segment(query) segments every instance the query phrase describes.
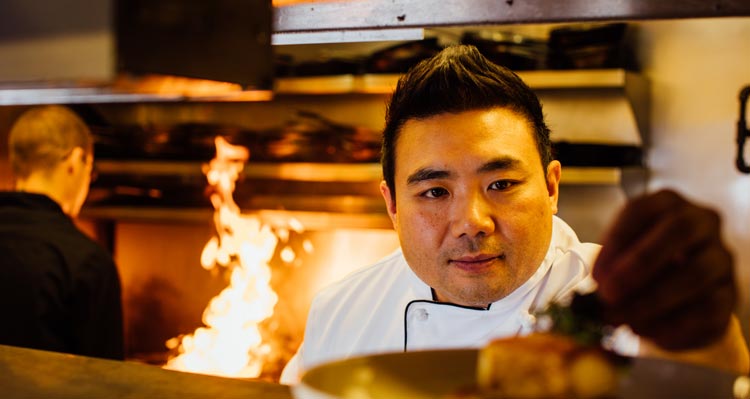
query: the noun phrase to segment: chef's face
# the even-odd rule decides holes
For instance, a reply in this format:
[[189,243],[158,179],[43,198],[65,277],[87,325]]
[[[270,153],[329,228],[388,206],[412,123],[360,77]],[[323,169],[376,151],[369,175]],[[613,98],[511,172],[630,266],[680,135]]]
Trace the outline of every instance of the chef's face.
[[531,125],[523,116],[503,107],[450,114],[443,114],[420,120],[409,120],[402,127],[396,143],[395,158],[395,201],[385,183],[381,183],[381,190],[407,262],[416,274],[435,291],[438,300],[469,306],[485,306],[508,295],[526,281],[536,270],[545,256],[551,237],[552,217],[557,211],[558,185],[561,171],[559,162],[553,160],[544,172]]

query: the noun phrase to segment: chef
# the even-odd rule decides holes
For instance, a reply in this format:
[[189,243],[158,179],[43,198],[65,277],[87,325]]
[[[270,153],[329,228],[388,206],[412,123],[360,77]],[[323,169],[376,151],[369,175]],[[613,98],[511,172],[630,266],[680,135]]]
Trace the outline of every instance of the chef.
[[15,122],[9,133],[8,145],[10,162],[14,172],[14,191],[0,192],[0,300],[3,307],[3,325],[0,329],[0,344],[119,360],[124,359],[123,323],[120,279],[116,265],[108,252],[77,228],[74,222],[87,196],[92,175],[94,158],[92,134],[82,119],[69,108],[57,105],[47,105],[27,109]]
[[282,383],[295,383],[306,369],[327,361],[383,352],[479,347],[496,338],[527,334],[534,329],[535,314],[553,302],[565,302],[575,292],[596,291],[606,322],[619,327],[609,341],[614,350],[627,355],[656,355],[692,361],[744,373],[748,370],[748,350],[732,311],[737,298],[732,258],[721,239],[717,213],[691,203],[672,191],[665,190],[629,201],[606,235],[602,246],[580,242],[572,229],[556,216],[562,165],[552,158],[550,136],[538,98],[515,74],[488,61],[472,46],[453,46],[416,66],[401,78],[388,106],[383,137],[381,193],[400,242],[400,249],[373,265],[356,272],[320,292],[311,305],[303,343],[282,374]]

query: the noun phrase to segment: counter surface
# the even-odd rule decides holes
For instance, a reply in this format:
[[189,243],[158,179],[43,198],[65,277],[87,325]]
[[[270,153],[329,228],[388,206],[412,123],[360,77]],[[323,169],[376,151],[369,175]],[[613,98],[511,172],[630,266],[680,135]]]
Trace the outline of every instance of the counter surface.
[[126,361],[116,361],[0,345],[0,397],[19,398],[159,398],[165,399],[198,397],[215,398],[268,398],[291,399],[292,395],[288,386],[256,380],[247,380],[226,378],[166,370],[156,366]]

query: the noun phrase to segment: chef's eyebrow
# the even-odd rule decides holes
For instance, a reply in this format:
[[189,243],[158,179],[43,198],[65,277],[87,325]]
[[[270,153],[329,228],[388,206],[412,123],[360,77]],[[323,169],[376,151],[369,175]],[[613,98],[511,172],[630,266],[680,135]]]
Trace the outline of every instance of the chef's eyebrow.
[[521,162],[517,159],[509,157],[500,157],[492,160],[484,164],[476,170],[479,173],[483,173],[495,171],[500,170],[506,170],[514,168],[519,166]]
[[412,185],[417,184],[424,181],[438,179],[442,179],[450,177],[451,173],[445,170],[439,170],[428,168],[422,168],[408,176],[407,181],[407,185]]
[[[431,180],[450,178],[452,174],[450,171],[428,168],[421,168],[407,177],[407,185],[413,185],[424,181]],[[500,157],[492,160],[484,164],[477,169],[477,173],[485,173],[500,170],[507,170],[518,166],[521,162],[517,159],[509,157]]]

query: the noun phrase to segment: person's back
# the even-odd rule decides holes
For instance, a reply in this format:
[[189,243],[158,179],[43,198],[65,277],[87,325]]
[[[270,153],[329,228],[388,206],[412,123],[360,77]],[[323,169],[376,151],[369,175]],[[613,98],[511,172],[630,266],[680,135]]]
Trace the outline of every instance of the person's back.
[[124,357],[120,284],[116,267],[109,253],[78,230],[71,219],[77,215],[88,192],[93,159],[91,138],[87,126],[73,113],[64,107],[48,106],[30,110],[21,116],[10,132],[9,141],[10,157],[16,179],[15,184],[16,191],[0,193],[0,251],[3,255],[0,261],[0,302],[5,310],[3,315],[4,325],[0,330],[0,344],[10,345],[99,357],[120,359]]

